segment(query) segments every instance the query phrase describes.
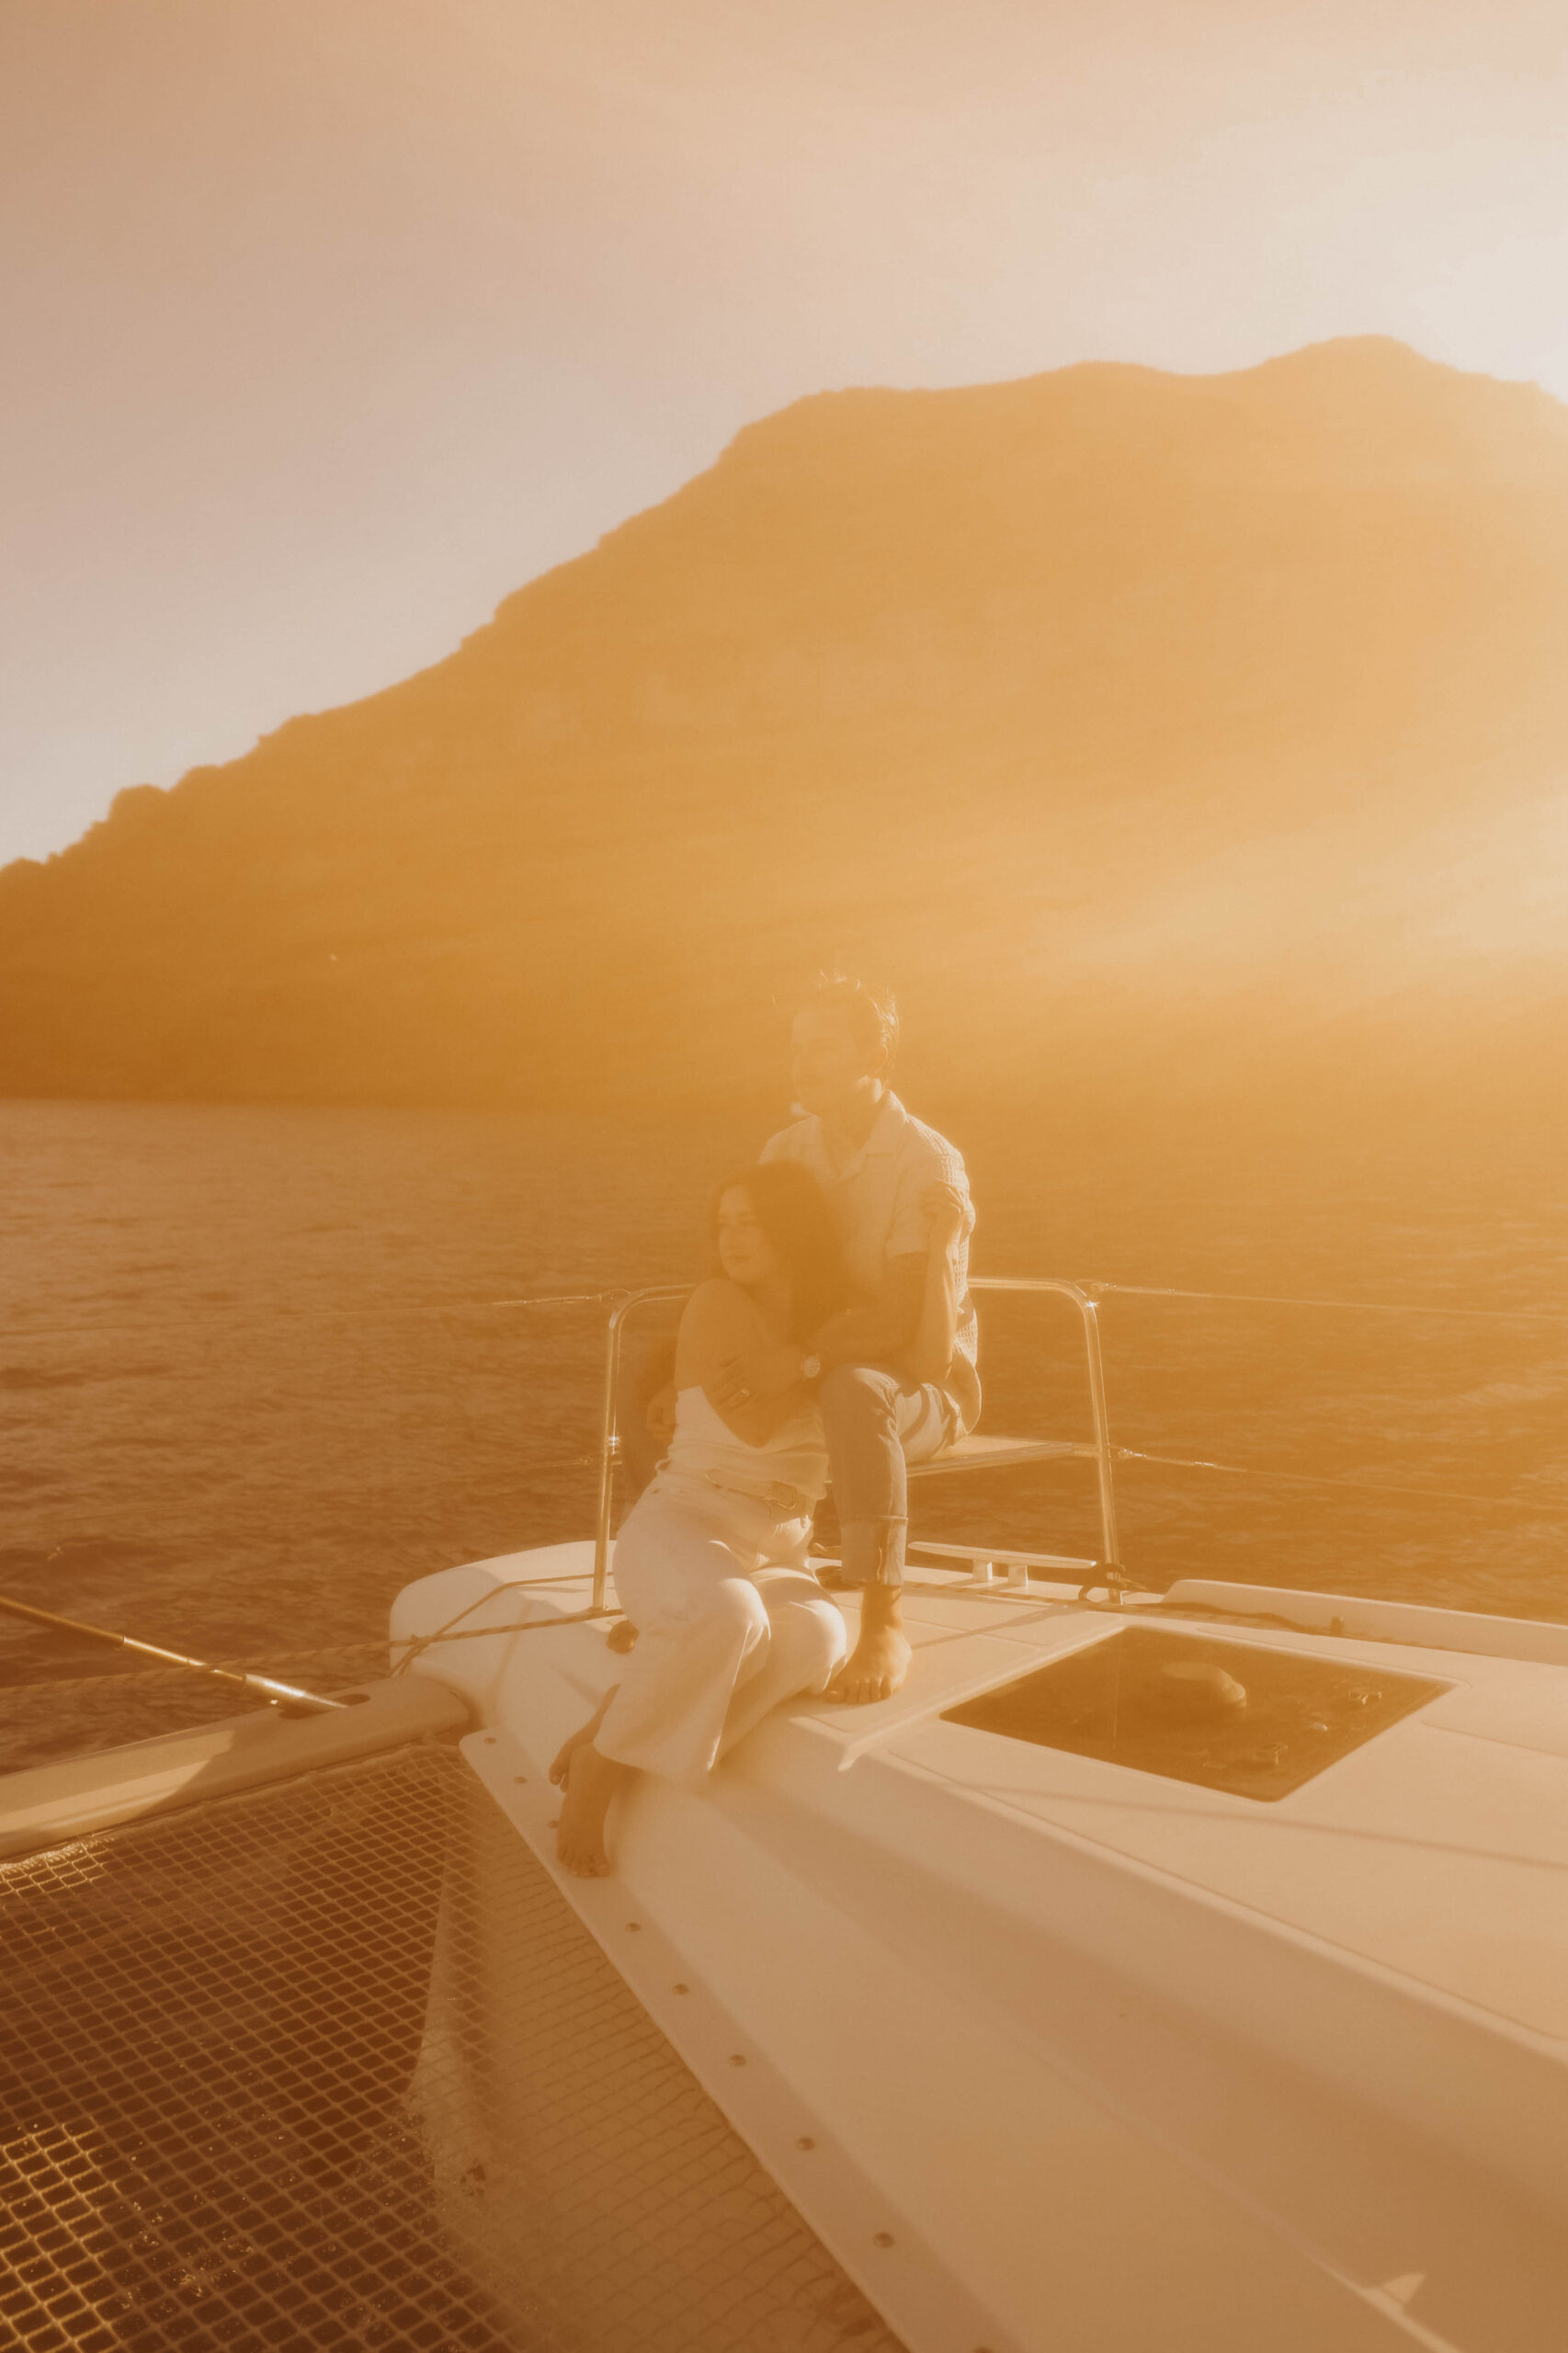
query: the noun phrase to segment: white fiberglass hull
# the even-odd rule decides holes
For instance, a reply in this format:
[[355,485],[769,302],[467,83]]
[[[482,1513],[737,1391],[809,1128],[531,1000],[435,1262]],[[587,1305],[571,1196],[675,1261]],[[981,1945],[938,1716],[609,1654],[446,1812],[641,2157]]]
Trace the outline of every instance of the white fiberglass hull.
[[[615,1877],[577,1882],[555,1869],[548,1760],[618,1675],[599,1623],[483,1635],[583,1608],[592,1548],[568,1545],[449,1572],[408,1588],[394,1608],[393,1641],[431,1636],[463,1611],[463,1639],[431,1642],[412,1665],[463,1694],[482,1726],[463,1742],[465,1761],[699,2082],[911,2353],[1157,2347],[1160,2353],[1339,2353],[1412,2343],[1483,2353],[1547,2353],[1568,2293],[1568,1631],[1276,1594],[1264,1606],[1335,1634],[1255,1622],[1223,1630],[1256,1667],[1333,1659],[1376,1678],[1426,1677],[1430,1697],[1270,1802],[946,1720],[943,1711],[1114,1635],[1142,1611],[1089,1611],[1060,1587],[1016,1593],[934,1580],[905,1597],[917,1663],[903,1693],[871,1710],[812,1703],[778,1712],[734,1754],[701,1799],[640,1778],[611,1813]],[[1187,1588],[1166,1599],[1159,1625],[1213,1635],[1213,1619],[1183,1620],[1181,1597],[1223,1609],[1235,1588]]]

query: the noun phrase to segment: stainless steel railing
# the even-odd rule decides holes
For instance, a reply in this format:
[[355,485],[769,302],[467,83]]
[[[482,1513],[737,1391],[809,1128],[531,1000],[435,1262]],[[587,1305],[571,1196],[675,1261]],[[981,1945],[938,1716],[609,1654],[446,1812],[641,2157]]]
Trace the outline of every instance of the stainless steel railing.
[[1114,1475],[1114,1460],[1109,1430],[1096,1301],[1088,1289],[1063,1279],[980,1278],[971,1278],[970,1290],[980,1291],[1061,1295],[1077,1306],[1081,1320],[1093,1422],[1101,1527],[1101,1556],[1096,1566],[1100,1573],[1095,1582],[1104,1585],[1110,1598],[1116,1600],[1130,1583],[1120,1564]]
[[[1131,1585],[1120,1563],[1114,1478],[1114,1456],[1109,1431],[1096,1302],[1089,1289],[1063,1279],[971,1278],[971,1290],[1062,1296],[1077,1308],[1081,1319],[1094,1430],[1093,1455],[1096,1465],[1102,1549],[1085,1593],[1102,1585],[1113,1602]],[[615,1472],[624,1449],[617,1422],[623,1339],[627,1321],[641,1306],[688,1297],[691,1284],[647,1286],[619,1299],[608,1321],[592,1609],[602,1612],[606,1603]],[[940,1459],[922,1468],[960,1471],[968,1467],[960,1452],[948,1465]]]
[[606,1367],[601,1427],[599,1489],[597,1518],[592,1608],[601,1611],[606,1605],[608,1554],[615,1470],[622,1449],[617,1421],[618,1396],[625,1323],[636,1308],[652,1302],[688,1297],[693,1284],[651,1286],[626,1295],[612,1310],[608,1322]]

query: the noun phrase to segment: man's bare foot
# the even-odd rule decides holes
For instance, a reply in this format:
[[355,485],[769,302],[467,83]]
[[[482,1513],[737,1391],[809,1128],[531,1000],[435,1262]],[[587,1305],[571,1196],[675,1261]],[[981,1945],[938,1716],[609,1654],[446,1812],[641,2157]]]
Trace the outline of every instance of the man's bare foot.
[[613,1653],[623,1654],[629,1653],[634,1646],[638,1638],[638,1630],[629,1620],[624,1619],[611,1628],[607,1636],[607,1646]]
[[605,1696],[592,1716],[564,1741],[550,1766],[548,1778],[552,1785],[564,1789],[567,1785],[572,1758],[578,1748],[585,1743],[591,1743],[596,1735],[617,1687],[613,1687]]
[[828,1696],[851,1704],[865,1704],[886,1699],[898,1690],[905,1680],[912,1659],[911,1646],[903,1631],[899,1587],[875,1584],[863,1587],[860,1629],[855,1650],[830,1687]]
[[615,1760],[602,1756],[591,1741],[576,1745],[570,1760],[557,1832],[557,1856],[564,1869],[577,1877],[607,1876],[611,1869],[605,1845],[605,1824],[608,1808],[625,1768]]

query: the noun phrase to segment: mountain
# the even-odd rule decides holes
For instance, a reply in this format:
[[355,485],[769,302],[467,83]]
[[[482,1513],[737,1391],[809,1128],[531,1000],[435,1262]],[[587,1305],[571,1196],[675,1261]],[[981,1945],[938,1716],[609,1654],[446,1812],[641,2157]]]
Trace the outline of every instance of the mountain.
[[1280,1087],[1312,1103],[1347,1080],[1415,1102],[1526,1099],[1568,1003],[1561,886],[1568,844],[1568,410],[1535,388],[1459,373],[1377,337],[1321,345],[1244,372],[1201,379],[1091,363],[1017,383],[929,392],[854,390],[809,398],[742,432],[710,472],[514,596],[446,661],[363,702],[290,722],[234,763],[119,794],[108,818],[61,856],[0,871],[0,1092],[328,1100],[568,1102],[623,1094],[687,1099],[762,1083],[792,988],[820,962],[840,959],[898,984],[918,1071],[942,1092],[1015,1086],[1099,1105]]

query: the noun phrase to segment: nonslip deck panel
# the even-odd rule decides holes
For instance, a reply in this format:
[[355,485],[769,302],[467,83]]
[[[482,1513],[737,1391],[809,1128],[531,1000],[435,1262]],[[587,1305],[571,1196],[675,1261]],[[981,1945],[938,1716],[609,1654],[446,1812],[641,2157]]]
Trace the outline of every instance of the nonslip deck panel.
[[423,2347],[491,2353],[899,2353],[897,2343],[698,2085],[528,1852],[450,1751],[424,1746],[87,1838],[0,1867],[0,2340],[30,2353],[172,2353],[172,2348]]
[[1147,1627],[1127,1627],[943,1711],[944,1722],[1262,1801],[1282,1798],[1451,1687],[1443,1681],[1299,1653]]

